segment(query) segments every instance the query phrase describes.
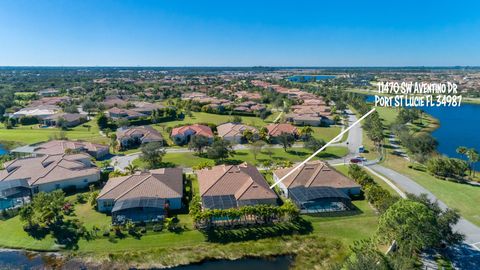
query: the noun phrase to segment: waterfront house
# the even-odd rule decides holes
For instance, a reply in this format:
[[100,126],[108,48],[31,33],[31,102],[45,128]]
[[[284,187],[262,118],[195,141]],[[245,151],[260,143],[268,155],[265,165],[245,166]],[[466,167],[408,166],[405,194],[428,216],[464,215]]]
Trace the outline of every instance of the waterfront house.
[[33,156],[54,155],[58,155],[63,154],[67,152],[77,152],[86,153],[93,157],[97,159],[101,159],[109,154],[109,146],[107,145],[96,144],[89,142],[78,141],[58,140],[53,140],[48,142],[27,146],[19,147],[12,150],[11,152],[18,155],[29,155]]
[[162,169],[151,170],[148,172],[138,172],[132,175],[113,178],[108,181],[101,191],[97,199],[97,204],[99,212],[112,213],[112,223],[122,223],[128,220],[135,222],[154,222],[163,220],[168,211],[181,209],[182,205],[183,189],[183,182],[182,169],[178,168],[164,168]]
[[275,193],[269,186],[265,179],[255,166],[244,163],[239,165],[219,165],[209,169],[204,169],[196,171],[198,179],[200,194],[203,207],[209,209],[223,209],[239,207],[249,205],[257,205],[261,204],[272,205],[276,205],[278,197]]
[[22,194],[25,190],[29,190],[33,193],[44,192],[50,192],[57,189],[83,189],[96,182],[100,179],[100,170],[92,164],[90,155],[82,153],[70,154],[48,155],[37,157],[19,158],[4,164],[5,169],[0,171],[0,194],[8,194],[17,193]]
[[[278,184],[278,186],[286,197],[290,198],[303,212],[315,212],[338,211],[350,209],[351,203],[350,196],[361,194],[361,186],[331,167],[327,163],[320,161],[312,161],[303,165]],[[285,168],[274,171],[273,175],[274,181],[278,181],[296,167],[295,166],[289,168]]]

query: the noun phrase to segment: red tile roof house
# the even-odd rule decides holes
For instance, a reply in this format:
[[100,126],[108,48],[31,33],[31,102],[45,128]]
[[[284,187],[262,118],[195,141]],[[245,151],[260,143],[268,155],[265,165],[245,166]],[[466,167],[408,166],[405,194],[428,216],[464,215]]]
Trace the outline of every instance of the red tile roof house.
[[221,209],[234,208],[249,205],[256,205],[260,204],[273,205],[277,205],[278,196],[269,186],[262,174],[258,171],[256,167],[245,163],[240,165],[219,165],[209,169],[204,169],[196,171],[198,178],[199,187],[202,203],[202,207],[208,209]]
[[163,220],[166,214],[166,209],[175,210],[181,209],[182,205],[183,189],[183,182],[182,169],[178,168],[165,168],[148,171],[150,172],[139,172],[133,175],[114,178],[110,179],[103,188],[97,198],[97,207],[100,212],[112,213],[112,223],[122,223],[128,220],[135,222],[154,222]]
[[90,155],[83,153],[73,154],[47,155],[39,157],[33,157],[17,159],[4,164],[5,170],[0,170],[0,193],[10,193],[27,189],[31,190],[33,194],[41,191],[48,192],[58,189],[69,189],[73,187],[77,189],[87,188],[90,185],[100,179],[100,170],[92,165]]
[[[316,212],[340,211],[350,209],[351,205],[350,195],[357,195],[361,193],[361,186],[357,184],[352,180],[337,171],[322,161],[312,161],[305,164],[291,174],[281,182],[278,185],[282,192],[296,204],[302,211],[307,213]],[[294,167],[280,169],[273,172],[274,181],[278,181],[296,167]]]
[[118,129],[116,133],[118,143],[121,148],[124,149],[131,147],[136,146],[147,143],[154,142],[163,142],[163,138],[161,134],[151,126],[136,126],[138,127],[122,128]]
[[243,134],[246,130],[250,130],[254,133],[258,133],[257,129],[253,127],[241,124],[235,123],[226,123],[218,126],[217,127],[217,132],[219,137],[230,142],[238,144],[243,143],[245,142]]
[[182,145],[188,143],[193,136],[202,136],[206,137],[211,141],[213,141],[214,135],[210,127],[204,125],[194,124],[195,125],[190,125],[173,128],[171,132],[171,137],[175,143],[175,144],[180,145]]
[[286,123],[278,123],[276,124],[270,124],[266,126],[268,133],[269,138],[274,142],[276,142],[277,137],[284,133],[290,134],[294,136],[296,138],[298,135],[298,131],[296,127],[290,124]]

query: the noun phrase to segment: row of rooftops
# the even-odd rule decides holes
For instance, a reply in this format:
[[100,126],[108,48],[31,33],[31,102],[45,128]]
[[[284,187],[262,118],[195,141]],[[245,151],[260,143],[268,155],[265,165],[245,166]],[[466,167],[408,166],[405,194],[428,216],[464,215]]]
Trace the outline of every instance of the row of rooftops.
[[[231,196],[237,201],[248,200],[277,200],[277,194],[271,189],[264,177],[255,166],[244,163],[239,165],[220,165],[196,171],[199,185],[199,195],[203,198],[208,197]],[[143,172],[138,172],[132,175],[113,178],[109,180],[100,193],[98,199],[112,200],[116,201],[140,198],[177,198],[183,196],[183,185],[182,170],[178,168],[165,168]],[[307,188],[327,187],[332,188],[351,188],[360,187],[356,183],[321,161],[313,161],[304,165],[285,179],[283,183],[288,188],[302,187]],[[294,167],[277,170],[273,173],[279,177],[283,177]]]

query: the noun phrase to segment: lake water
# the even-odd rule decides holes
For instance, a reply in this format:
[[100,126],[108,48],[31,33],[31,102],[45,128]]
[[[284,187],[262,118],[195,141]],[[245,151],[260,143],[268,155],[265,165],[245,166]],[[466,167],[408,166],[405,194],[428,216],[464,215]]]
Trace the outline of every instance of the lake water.
[[0,269],[43,269],[49,266],[49,261],[48,256],[41,256],[37,254],[29,253],[21,251],[11,250],[0,250]]
[[289,81],[296,82],[306,82],[315,80],[316,81],[331,79],[335,78],[335,76],[329,75],[296,75],[288,78]]
[[8,152],[4,147],[4,146],[0,144],[0,156],[8,153]]
[[288,256],[281,256],[268,259],[241,259],[232,261],[226,260],[208,261],[203,263],[171,268],[171,270],[226,270],[224,269],[233,270],[251,270],[255,269],[268,270],[289,270],[292,260],[292,258]]
[[[86,269],[90,267],[82,263],[74,261],[64,262],[52,255],[30,253],[17,250],[4,250],[0,249],[0,269],[40,269],[51,268],[55,265],[62,265],[68,269]],[[270,270],[288,270],[292,262],[292,257],[288,256],[280,256],[266,259],[242,259],[230,261],[231,260],[223,260],[207,261],[203,263],[177,267],[169,268],[171,270],[222,270],[226,269],[233,270],[255,269]]]
[[[474,148],[480,151],[480,105],[463,103],[460,107],[427,107],[421,108],[427,113],[438,119],[440,122],[440,127],[432,133],[439,143],[437,151],[450,157],[462,158],[456,152],[456,148],[459,146],[465,146],[469,148]],[[366,101],[369,102],[374,102],[374,96],[367,96]]]

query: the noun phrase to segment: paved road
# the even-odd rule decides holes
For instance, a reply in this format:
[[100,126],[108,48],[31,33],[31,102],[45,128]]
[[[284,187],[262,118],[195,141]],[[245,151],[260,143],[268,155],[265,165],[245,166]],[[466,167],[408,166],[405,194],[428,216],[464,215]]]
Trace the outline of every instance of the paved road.
[[[405,192],[414,194],[419,195],[423,193],[427,194],[431,200],[437,200],[439,204],[442,209],[448,209],[447,205],[443,202],[439,200],[429,191],[417,183],[413,180],[391,169],[376,164],[368,166],[375,171],[385,176],[393,182],[397,186],[401,188]],[[455,228],[458,231],[466,235],[466,243],[469,244],[480,243],[480,228],[472,223],[462,218]]]
[[[454,229],[466,236],[464,244],[450,247],[447,252],[452,259],[454,266],[458,269],[480,269],[480,228],[462,217]],[[377,164],[379,161],[366,161],[367,168],[375,173],[380,173],[379,177],[392,187],[401,197],[405,196],[404,192],[415,194],[425,193],[432,201],[437,201],[442,208],[446,210],[447,206],[444,202],[439,200],[429,191],[408,177],[401,174],[393,170]],[[357,154],[358,146],[362,145],[362,135],[363,131],[361,125],[357,125],[351,129],[347,140],[350,153],[347,159]],[[345,159],[337,159],[328,162],[331,164],[343,164]],[[350,114],[349,120],[350,124],[357,120],[356,115]]]

